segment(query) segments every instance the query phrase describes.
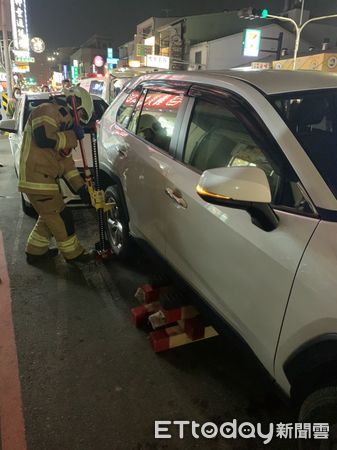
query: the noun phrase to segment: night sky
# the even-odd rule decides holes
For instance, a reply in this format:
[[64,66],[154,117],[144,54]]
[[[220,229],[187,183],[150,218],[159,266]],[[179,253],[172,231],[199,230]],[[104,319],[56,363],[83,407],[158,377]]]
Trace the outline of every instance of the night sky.
[[[283,8],[284,0],[221,0],[118,0],[52,0],[27,0],[30,37],[39,36],[44,39],[49,49],[53,49],[63,46],[78,46],[93,34],[101,34],[111,36],[115,46],[132,39],[135,30],[136,24],[151,16],[165,17],[164,8],[169,9],[169,16],[176,16],[212,12],[219,12],[225,9],[237,9],[252,5],[258,7],[268,7],[271,13],[279,13]],[[315,16],[324,14],[337,12],[337,2],[329,0],[305,0]]]

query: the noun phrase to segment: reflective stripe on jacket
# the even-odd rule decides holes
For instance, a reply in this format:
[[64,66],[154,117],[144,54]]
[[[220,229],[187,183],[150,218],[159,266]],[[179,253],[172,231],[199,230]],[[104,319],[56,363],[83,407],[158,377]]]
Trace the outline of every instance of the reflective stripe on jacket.
[[59,191],[58,178],[63,176],[75,192],[85,183],[79,173],[71,156],[65,157],[60,153],[63,150],[67,150],[75,148],[77,144],[76,136],[72,128],[73,124],[73,120],[69,110],[66,106],[62,106],[55,103],[45,103],[36,107],[29,116],[24,132],[20,156],[19,191],[32,194],[54,194]]

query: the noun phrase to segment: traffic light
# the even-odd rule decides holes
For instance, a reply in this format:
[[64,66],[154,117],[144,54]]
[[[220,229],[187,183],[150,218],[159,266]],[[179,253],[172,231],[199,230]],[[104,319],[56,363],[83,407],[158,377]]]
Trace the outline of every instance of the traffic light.
[[248,19],[252,20],[258,18],[267,18],[269,13],[267,9],[261,9],[252,7],[248,7],[240,10],[238,14],[240,18]]
[[267,18],[269,13],[268,9],[263,9],[258,11],[261,11],[260,16],[262,18]]

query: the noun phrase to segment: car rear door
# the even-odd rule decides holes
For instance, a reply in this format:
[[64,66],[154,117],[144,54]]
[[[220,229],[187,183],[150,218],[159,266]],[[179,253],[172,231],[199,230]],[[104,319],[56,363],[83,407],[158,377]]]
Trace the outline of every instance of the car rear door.
[[131,233],[146,240],[161,254],[165,255],[165,243],[163,214],[162,207],[165,194],[164,186],[166,173],[173,158],[184,107],[183,103],[185,87],[180,88],[161,84],[148,84],[138,88],[138,99],[132,117],[125,121],[125,115],[128,109],[128,103],[134,101],[134,93],[130,94],[131,98],[126,99],[118,114],[118,123],[112,127],[112,136],[107,138],[114,142],[113,146],[115,154],[113,165],[118,174],[123,186],[130,218],[130,229]]
[[[272,374],[273,361],[281,326],[297,268],[306,247],[318,223],[309,200],[305,195],[268,129],[278,127],[277,123],[262,124],[251,106],[242,102],[233,94],[198,86],[190,91],[190,100],[178,144],[178,159],[170,161],[165,173],[165,195],[162,199],[163,220],[166,226],[166,257],[170,263],[248,343]],[[250,216],[246,211],[208,204],[199,197],[196,190],[201,173],[209,168],[247,165],[256,166],[264,170],[269,181],[279,220],[278,228],[268,233],[253,224]]]

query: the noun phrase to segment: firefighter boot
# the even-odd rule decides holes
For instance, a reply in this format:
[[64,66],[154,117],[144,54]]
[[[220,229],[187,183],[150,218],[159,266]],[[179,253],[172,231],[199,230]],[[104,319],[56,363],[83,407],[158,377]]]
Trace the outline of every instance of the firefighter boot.
[[97,254],[96,250],[92,250],[88,251],[84,250],[80,255],[74,258],[70,259],[66,259],[67,263],[89,263],[95,260],[97,256]]
[[31,254],[26,252],[26,260],[28,264],[34,264],[46,261],[47,260],[56,257],[58,254],[58,249],[56,248],[49,248],[45,253],[41,255],[37,255]]

